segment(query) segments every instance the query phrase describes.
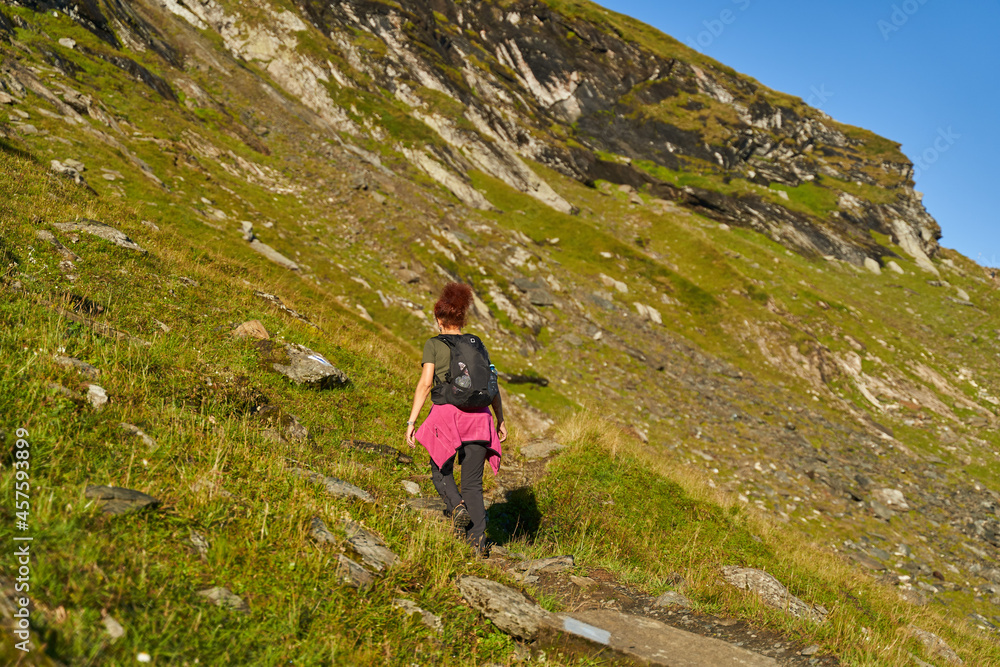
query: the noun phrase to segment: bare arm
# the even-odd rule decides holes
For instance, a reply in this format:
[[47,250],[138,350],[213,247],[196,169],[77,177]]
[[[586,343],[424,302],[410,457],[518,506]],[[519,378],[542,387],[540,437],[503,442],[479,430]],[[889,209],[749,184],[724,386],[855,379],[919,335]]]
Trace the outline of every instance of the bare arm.
[[499,391],[498,392],[491,404],[492,409],[497,421],[497,431],[500,442],[506,441],[507,436],[507,431],[504,419],[501,395]]
[[417,383],[410,415],[408,421],[406,433],[406,440],[410,447],[415,447],[415,441],[413,435],[415,428],[415,423],[433,386],[435,365],[432,363],[425,363],[422,368],[422,372],[420,378]]

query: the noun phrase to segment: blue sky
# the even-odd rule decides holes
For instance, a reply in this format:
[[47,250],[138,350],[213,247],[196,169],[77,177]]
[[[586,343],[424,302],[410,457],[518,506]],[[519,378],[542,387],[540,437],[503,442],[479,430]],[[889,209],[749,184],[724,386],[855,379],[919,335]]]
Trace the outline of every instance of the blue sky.
[[646,22],[703,53],[773,88],[800,97],[839,121],[867,128],[900,143],[911,161],[924,163],[916,179],[916,189],[924,193],[924,204],[943,228],[942,244],[984,264],[1000,267],[1000,214],[997,160],[1000,153],[1000,51],[1000,4],[993,0],[843,0],[839,2],[798,2],[771,0],[603,0],[600,5]]

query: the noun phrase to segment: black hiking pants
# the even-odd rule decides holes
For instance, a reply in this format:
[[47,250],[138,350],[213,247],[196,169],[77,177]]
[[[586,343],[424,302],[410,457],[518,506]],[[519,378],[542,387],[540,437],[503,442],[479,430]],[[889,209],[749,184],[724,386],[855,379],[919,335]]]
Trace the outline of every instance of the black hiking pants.
[[[466,538],[474,546],[482,546],[486,525],[486,514],[483,496],[483,479],[484,467],[489,451],[487,442],[481,441],[463,442],[456,455],[450,459],[440,468],[431,459],[432,481],[439,495],[445,502],[448,514],[451,515],[454,509],[464,501],[473,523],[466,530]],[[462,470],[461,479],[461,493],[459,493],[454,477],[454,466],[456,457]]]

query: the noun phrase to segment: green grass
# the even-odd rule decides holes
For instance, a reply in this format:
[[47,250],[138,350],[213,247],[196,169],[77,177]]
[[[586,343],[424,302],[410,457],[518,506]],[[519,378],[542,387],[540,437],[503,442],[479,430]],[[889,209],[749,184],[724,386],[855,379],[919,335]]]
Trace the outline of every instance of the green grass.
[[[844,664],[907,664],[908,652],[921,653],[915,641],[901,641],[913,614],[888,591],[858,573],[844,561],[782,533],[748,509],[707,493],[702,480],[590,415],[580,414],[564,424],[562,435],[570,449],[548,465],[536,500],[540,517],[536,533],[517,539],[515,548],[533,553],[576,553],[578,564],[603,568],[652,595],[679,584],[702,612],[735,617],[751,617],[761,626],[782,633],[792,633],[806,643],[814,641],[838,656]],[[721,567],[733,565],[763,569],[787,585],[792,594],[830,611],[824,624],[794,618],[720,582]],[[996,645],[983,638],[964,641],[963,648],[977,655],[975,659],[988,661],[998,656]],[[954,630],[936,624],[933,630],[956,645]],[[866,627],[872,636],[859,641],[858,627]],[[934,623],[930,614],[920,614],[920,623]]]
[[[703,611],[730,614],[838,652],[848,664],[889,664],[916,646],[900,630],[913,621],[946,637],[970,663],[996,661],[996,648],[953,620],[984,606],[965,593],[952,595],[950,616],[900,606],[892,590],[879,587],[811,544],[876,524],[794,529],[765,521],[724,495],[714,496],[680,457],[685,448],[705,447],[690,434],[694,426],[740,453],[716,464],[729,476],[760,443],[742,423],[729,432],[701,413],[695,393],[668,393],[662,375],[614,346],[588,338],[573,351],[560,344],[561,334],[593,325],[655,357],[670,346],[730,362],[756,383],[733,403],[750,415],[779,404],[782,421],[808,390],[832,391],[813,407],[835,426],[807,431],[819,453],[851,420],[834,396],[865,412],[872,409],[832,357],[854,350],[846,335],[863,343],[863,369],[876,377],[896,370],[902,387],[927,385],[909,364],[918,359],[972,399],[978,392],[955,377],[966,367],[989,393],[998,395],[995,291],[972,278],[978,267],[949,253],[969,275],[945,274],[982,308],[957,307],[908,259],[897,260],[907,273],[877,276],[798,256],[757,232],[720,226],[699,216],[631,204],[622,192],[607,196],[536,164],[531,167],[581,212],[565,216],[479,172],[470,176],[501,212],[477,213],[427,202],[424,176],[413,175],[392,145],[440,144],[440,138],[357,72],[360,90],[331,88],[331,96],[359,123],[373,117],[389,135],[388,141],[351,139],[380,154],[403,178],[377,181],[393,199],[383,207],[347,185],[360,163],[325,153],[309,126],[290,116],[266,139],[272,155],[258,154],[233,133],[242,108],[261,107],[259,92],[192,68],[185,73],[227,107],[195,110],[163,102],[108,63],[66,51],[82,70],[70,84],[101,99],[128,128],[122,140],[162,178],[169,191],[142,177],[116,149],[33,111],[31,123],[73,145],[39,137],[0,145],[0,268],[25,291],[6,291],[0,305],[0,409],[7,434],[22,425],[32,436],[33,522],[46,553],[33,565],[38,628],[54,656],[72,665],[129,663],[143,650],[162,662],[228,663],[479,664],[512,660],[513,642],[462,604],[451,580],[463,572],[504,577],[402,508],[401,480],[427,471],[339,447],[342,439],[355,438],[402,446],[401,430],[427,325],[400,305],[383,305],[375,290],[430,305],[440,281],[434,263],[481,289],[488,278],[510,294],[509,268],[448,260],[416,244],[430,221],[446,221],[470,235],[474,247],[509,243],[517,230],[574,297],[605,289],[597,273],[628,283],[629,293],[611,295],[618,312],[590,311],[586,324],[553,307],[541,332],[519,327],[489,302],[504,349],[495,355],[506,371],[531,369],[554,380],[545,388],[512,387],[526,402],[569,425],[560,437],[572,445],[537,487],[538,532],[500,535],[537,556],[573,552],[584,566],[601,566],[643,591],[658,592],[679,572]],[[345,511],[385,537],[403,563],[360,596],[338,584],[331,571],[332,552],[315,546],[306,534],[311,516],[322,516],[333,529]],[[228,337],[231,324],[259,318],[276,339],[308,344],[345,370],[354,381],[342,391],[314,392],[290,385],[263,365],[254,345]],[[790,621],[717,583],[723,564],[751,564],[772,570],[797,594],[834,611],[828,627]],[[900,441],[990,485],[996,479],[996,433],[942,420],[962,436],[982,439],[971,465],[939,444],[935,430],[904,424],[905,412],[872,415],[893,428]],[[66,278],[54,249],[33,232],[81,216],[110,222],[151,251],[142,257],[88,236],[58,238],[83,258]],[[827,178],[787,190],[790,208],[822,218],[834,209],[841,190],[880,204],[895,200],[895,190]],[[160,511],[104,519],[81,495],[86,484],[116,483],[147,491],[165,501]],[[664,181],[786,204],[776,192],[694,163],[680,173],[637,162]],[[48,382],[79,390],[82,379],[50,362],[57,350],[100,366],[112,403],[99,413],[59,397]],[[380,500],[376,508],[331,499],[285,471],[293,459],[364,486]],[[151,343],[149,347],[114,343],[49,308],[68,293],[86,296],[106,308],[96,319]],[[299,417],[314,435],[308,444],[274,444],[246,409],[263,400]],[[238,219],[254,220],[259,236],[307,267],[302,277],[270,266],[237,239]],[[632,447],[617,428],[592,426],[576,409],[598,400],[619,423],[648,425],[651,448]],[[246,180],[227,150],[308,188],[281,196]],[[48,34],[69,35],[90,49],[107,47],[69,19],[12,8]],[[247,619],[207,605],[194,592],[210,585],[228,586],[251,603]],[[48,160],[83,155],[96,197],[49,173]],[[406,596],[445,619],[441,638],[392,610],[391,599]],[[823,359],[833,375],[816,388],[789,359],[792,352]],[[865,144],[849,150],[896,162],[898,146],[858,131]],[[253,296],[255,288],[276,294],[320,326],[312,328]],[[393,271],[401,260],[422,263],[428,277],[412,288],[399,285]],[[687,48],[649,29],[636,29],[635,39],[687,59]],[[634,25],[586,3],[572,2],[582,16],[632,32]],[[631,326],[635,301],[660,308],[662,328]],[[137,424],[160,443],[152,453],[118,430],[121,420]],[[224,154],[220,160],[190,151],[188,129],[209,139]],[[127,637],[112,644],[102,632],[101,609],[125,624]],[[623,400],[608,400],[594,385],[621,369]],[[213,546],[205,562],[184,545],[192,529],[205,534]],[[420,89],[433,109],[453,117],[462,107],[446,96]],[[385,43],[363,31],[351,38],[376,59],[385,55]],[[306,54],[330,48],[324,37],[309,30],[299,43]],[[671,415],[658,423],[632,403],[643,396]],[[230,217],[218,223],[198,213],[204,196]],[[49,42],[41,33],[19,30],[17,38],[30,46]],[[154,53],[130,54],[152,71],[161,71]],[[102,165],[127,174],[110,184],[98,175]],[[523,341],[540,345],[527,361],[516,352]],[[192,483],[215,479],[232,497]],[[12,476],[0,471],[0,490],[9,497]],[[357,303],[373,314],[375,324],[357,319]],[[133,126],[159,143],[128,137]],[[952,409],[956,399],[927,384]],[[471,224],[493,225],[495,232],[475,232]],[[575,658],[548,656],[556,664],[574,664]],[[485,53],[479,66],[498,68]],[[958,406],[961,419],[978,414]]]

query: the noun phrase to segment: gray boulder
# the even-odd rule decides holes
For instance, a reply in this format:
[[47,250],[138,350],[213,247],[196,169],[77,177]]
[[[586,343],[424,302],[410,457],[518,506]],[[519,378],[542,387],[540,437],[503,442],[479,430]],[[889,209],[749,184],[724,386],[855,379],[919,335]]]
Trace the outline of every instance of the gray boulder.
[[398,558],[385,544],[381,539],[357,523],[347,520],[344,525],[348,544],[353,551],[362,559],[363,564],[379,572],[388,568],[397,562]]
[[542,459],[548,457],[564,448],[564,446],[553,440],[549,439],[539,439],[531,441],[520,448],[521,455],[528,461],[532,461]]
[[336,573],[337,578],[343,583],[353,588],[360,590],[364,590],[370,587],[374,580],[372,574],[359,564],[343,555],[339,555]]
[[962,665],[963,661],[945,641],[935,634],[911,625],[910,630],[916,639],[921,642],[930,655],[941,658],[950,664]]
[[320,354],[306,347],[296,344],[285,345],[284,352],[288,360],[287,364],[278,362],[272,363],[272,368],[297,383],[324,389],[346,385],[349,381],[347,375],[335,367]]
[[354,439],[340,441],[342,447],[351,448],[387,457],[394,458],[398,463],[409,464],[413,463],[413,458],[388,445],[380,444]]
[[766,605],[782,610],[796,617],[811,619],[818,623],[824,622],[827,611],[821,607],[814,608],[790,593],[784,585],[771,575],[761,570],[734,566],[723,567],[723,576],[726,582],[738,588],[753,592],[759,596]]
[[693,603],[689,598],[675,591],[667,591],[654,600],[654,606],[659,607],[678,607],[684,609],[689,609],[693,607]]
[[109,399],[105,390],[105,389],[95,384],[90,384],[87,388],[86,400],[96,409],[100,409],[109,402]]
[[537,637],[542,626],[549,613],[517,591],[496,582],[472,576],[463,576],[458,579],[457,585],[464,599],[475,609],[485,616],[504,632],[526,641],[532,641]]
[[158,446],[156,441],[139,428],[137,426],[123,422],[119,426],[129,435],[139,438],[150,451],[155,450]]
[[564,556],[529,560],[522,561],[514,565],[513,570],[531,574],[548,573],[553,574],[562,572],[574,568],[574,557],[571,555]]
[[419,513],[426,514],[433,516],[442,516],[446,508],[445,502],[438,496],[431,497],[413,498],[406,501],[407,506],[411,509]]
[[250,609],[246,602],[241,598],[228,589],[223,587],[214,587],[199,591],[198,595],[205,598],[217,606],[244,614],[249,613]]
[[296,468],[291,471],[293,475],[306,479],[311,482],[323,485],[329,495],[344,498],[356,498],[373,504],[376,500],[368,493],[362,489],[350,483],[331,476],[326,476],[320,473],[300,468]]
[[310,535],[320,544],[337,544],[339,541],[335,535],[329,530],[324,522],[319,517],[315,517],[311,520],[310,527]]
[[262,242],[258,238],[253,238],[249,244],[251,248],[272,262],[284,268],[297,272],[300,268],[297,263],[282,254],[270,246]]
[[547,290],[543,289],[532,289],[527,292],[528,299],[531,304],[537,306],[551,306],[555,304],[555,298],[553,294]]
[[145,254],[147,251],[130,239],[127,235],[115,228],[100,222],[87,219],[73,222],[57,223],[52,226],[63,232],[84,232],[110,242],[118,246]]
[[410,600],[397,598],[393,600],[393,607],[402,610],[407,616],[419,615],[423,624],[432,630],[439,631],[443,628],[441,618],[423,609]]
[[104,486],[88,486],[85,490],[85,498],[94,499],[105,514],[114,515],[124,514],[150,507],[155,507],[160,504],[160,500],[141,492],[120,487]]
[[94,366],[78,359],[62,355],[54,355],[54,359],[55,363],[65,368],[73,369],[88,379],[94,381],[98,380],[101,374],[101,370]]
[[872,492],[872,497],[876,500],[887,506],[893,510],[905,512],[910,509],[902,492],[896,489],[882,488],[884,489],[878,489]]

